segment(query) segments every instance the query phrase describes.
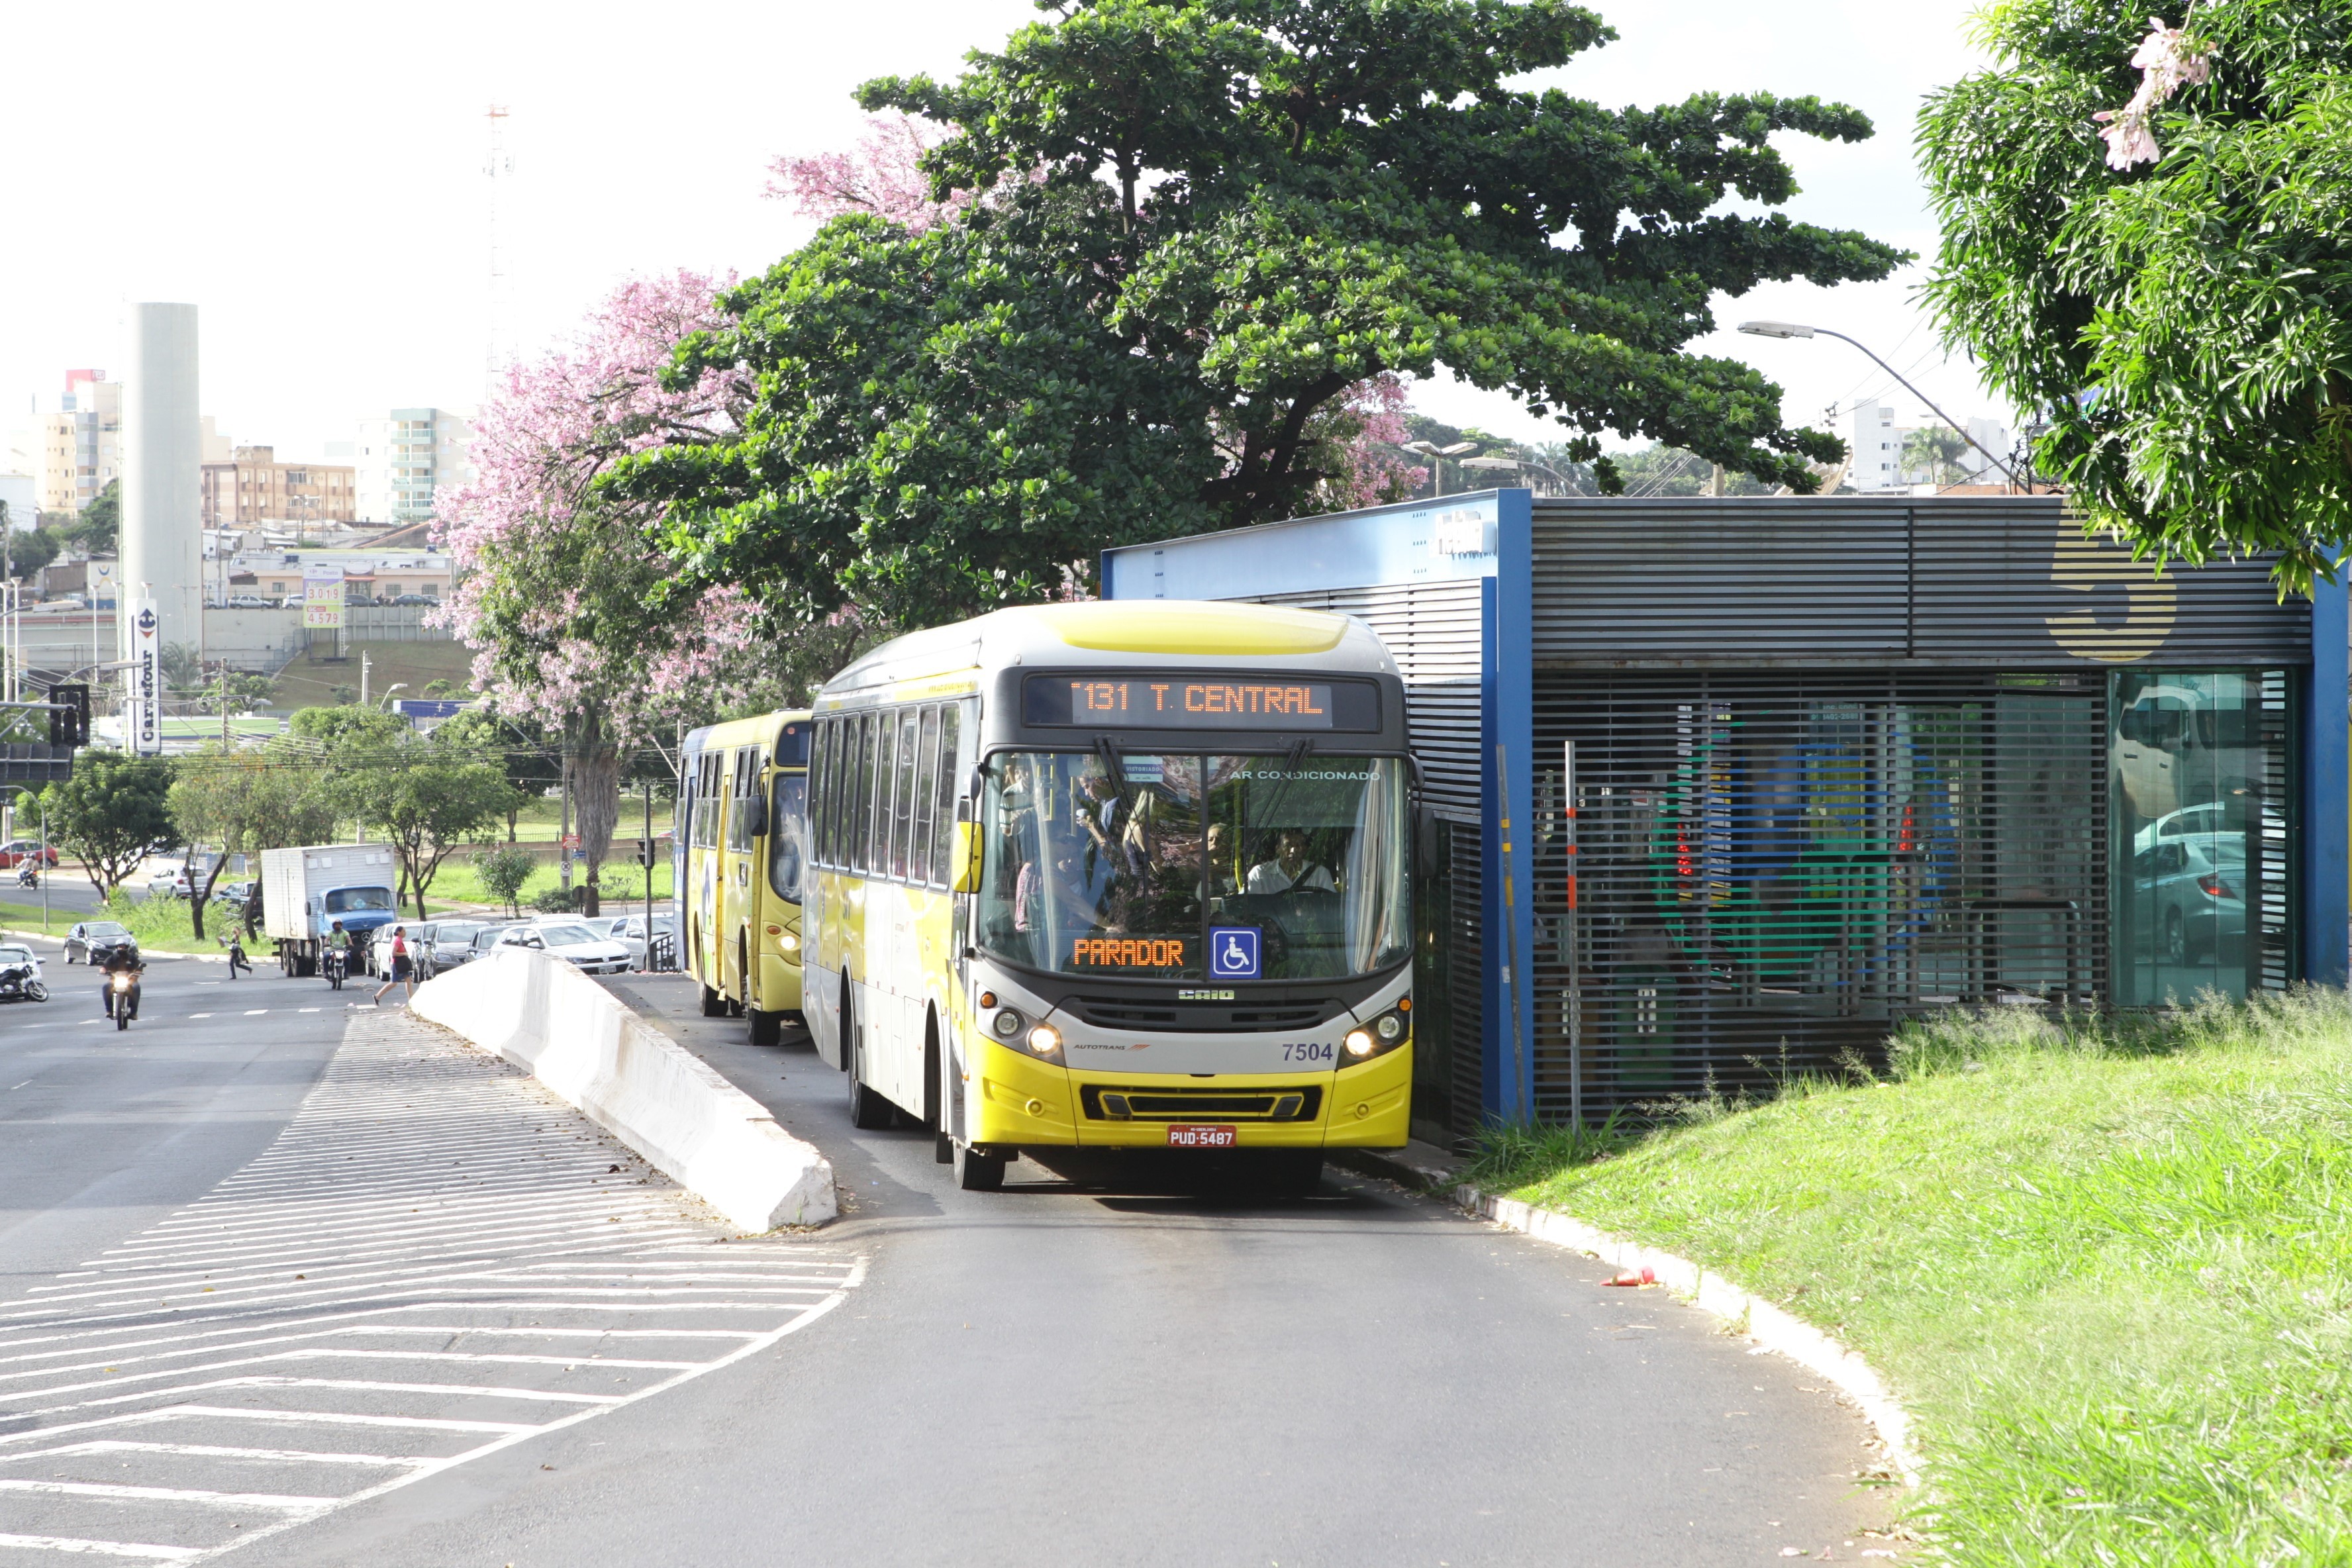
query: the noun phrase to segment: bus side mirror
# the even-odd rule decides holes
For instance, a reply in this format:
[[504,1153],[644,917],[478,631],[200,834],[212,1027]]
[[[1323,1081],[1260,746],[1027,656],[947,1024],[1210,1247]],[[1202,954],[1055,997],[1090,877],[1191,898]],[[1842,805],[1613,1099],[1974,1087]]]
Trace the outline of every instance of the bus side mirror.
[[769,818],[768,803],[764,796],[753,795],[745,797],[738,803],[743,816],[742,832],[746,837],[764,837],[769,832]]
[[954,879],[951,890],[959,894],[971,894],[981,889],[982,841],[979,825],[967,821],[959,821],[954,826]]
[[1435,813],[1424,803],[1415,805],[1413,811],[1413,836],[1414,870],[1417,878],[1429,879],[1436,876],[1441,863],[1441,835],[1443,824]]

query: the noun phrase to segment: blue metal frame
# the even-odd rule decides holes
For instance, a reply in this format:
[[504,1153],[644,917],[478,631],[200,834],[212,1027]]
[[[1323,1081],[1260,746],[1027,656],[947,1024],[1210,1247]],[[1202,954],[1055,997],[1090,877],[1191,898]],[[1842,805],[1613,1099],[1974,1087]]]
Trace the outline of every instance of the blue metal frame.
[[2302,976],[2311,983],[2339,986],[2347,984],[2347,947],[2352,947],[2352,874],[2347,868],[2347,849],[2352,849],[2352,679],[2347,679],[2347,584],[2340,581],[2315,584],[2311,613],[2312,663],[2302,740],[2301,817]]
[[[1482,1114],[1489,1121],[1534,1121],[1535,938],[1532,837],[1536,767],[1534,754],[1532,491],[1517,489],[1498,492],[1495,574],[1482,585],[1482,858],[1496,872],[1481,878],[1484,965],[1481,1016]],[[1503,798],[1497,758],[1507,767],[1510,858],[1507,868],[1503,863]],[[1513,879],[1512,917],[1517,944],[1505,937],[1504,873]],[[1518,1014],[1517,1080],[1514,1084],[1513,1007]]]

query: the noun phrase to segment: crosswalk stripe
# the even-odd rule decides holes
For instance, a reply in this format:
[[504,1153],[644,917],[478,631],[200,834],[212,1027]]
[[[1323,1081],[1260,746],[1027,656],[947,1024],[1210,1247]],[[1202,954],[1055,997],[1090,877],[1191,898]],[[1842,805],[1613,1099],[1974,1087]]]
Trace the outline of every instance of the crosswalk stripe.
[[[526,1078],[395,1013],[352,1013],[341,1049],[276,1142],[212,1192],[91,1260],[0,1304],[0,1547],[185,1562],[235,1548],[726,1368],[825,1318],[865,1278],[864,1258],[806,1237],[730,1238],[698,1205]],[[147,1521],[125,1542],[124,1508]]]

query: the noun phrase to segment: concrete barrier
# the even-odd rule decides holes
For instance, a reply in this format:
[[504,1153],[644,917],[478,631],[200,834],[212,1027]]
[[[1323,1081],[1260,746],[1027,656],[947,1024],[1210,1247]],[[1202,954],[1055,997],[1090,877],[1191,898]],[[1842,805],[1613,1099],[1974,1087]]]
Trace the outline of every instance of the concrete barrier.
[[543,952],[502,948],[417,987],[412,1010],[518,1065],[747,1231],[826,1223],[838,1214],[832,1169],[817,1149],[785,1131],[760,1104],[567,963]]

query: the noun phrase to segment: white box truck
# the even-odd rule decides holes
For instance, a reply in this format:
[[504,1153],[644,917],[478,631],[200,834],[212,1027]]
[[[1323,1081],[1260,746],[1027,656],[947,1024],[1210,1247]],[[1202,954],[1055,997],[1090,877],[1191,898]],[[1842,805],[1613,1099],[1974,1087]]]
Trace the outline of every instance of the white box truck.
[[280,968],[289,978],[318,973],[323,936],[337,920],[354,936],[355,953],[365,952],[366,939],[362,935],[396,919],[396,875],[392,848],[384,845],[355,844],[264,850],[260,858],[264,934],[274,942]]

